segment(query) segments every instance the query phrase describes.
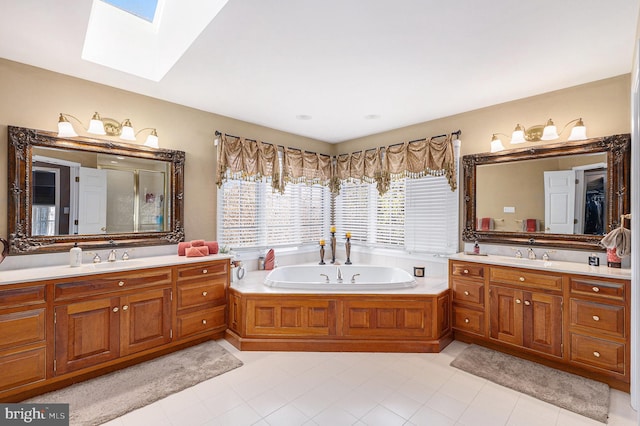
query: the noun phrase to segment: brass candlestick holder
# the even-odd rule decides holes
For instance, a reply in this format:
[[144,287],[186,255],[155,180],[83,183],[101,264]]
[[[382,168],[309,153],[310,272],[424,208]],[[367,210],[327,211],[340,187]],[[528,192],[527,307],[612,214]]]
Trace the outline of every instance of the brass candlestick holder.
[[335,232],[331,232],[330,245],[331,243],[331,254],[332,258],[331,263],[333,264],[335,263],[336,251],[336,243]]
[[324,244],[320,244],[320,260],[319,264],[321,265],[325,265],[324,259],[325,253],[325,251]]
[[348,236],[346,239],[345,246],[346,254],[346,258],[345,265],[349,265],[353,263],[350,260],[350,254],[351,246],[350,239]]

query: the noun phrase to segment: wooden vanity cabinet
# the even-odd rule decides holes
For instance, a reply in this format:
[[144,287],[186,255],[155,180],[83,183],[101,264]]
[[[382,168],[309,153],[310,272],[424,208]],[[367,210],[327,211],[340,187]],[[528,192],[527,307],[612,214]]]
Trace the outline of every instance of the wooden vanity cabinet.
[[[510,267],[450,259],[449,279],[453,294],[453,315],[455,339],[492,347],[561,369],[605,382],[617,389],[628,391],[630,380],[630,347],[629,333],[630,327],[629,280],[614,279],[525,268]],[[479,289],[486,291],[483,300]]]
[[452,301],[453,327],[455,331],[481,336],[486,336],[485,311],[485,266],[467,262],[455,261],[451,261],[449,265],[450,285],[453,296]]
[[229,262],[211,262],[194,266],[181,266],[177,268],[176,299],[176,338],[180,339],[207,332],[223,332],[226,328],[227,292],[229,284]]
[[7,391],[17,391],[24,387],[42,382],[46,379],[47,369],[47,350],[46,346],[47,326],[46,287],[41,284],[36,285],[13,285],[0,287],[0,393]]
[[172,279],[171,268],[149,270],[125,272],[97,276],[86,280],[76,280],[55,284],[54,318],[55,328],[55,358],[54,369],[57,375],[92,366],[171,342],[171,316]]

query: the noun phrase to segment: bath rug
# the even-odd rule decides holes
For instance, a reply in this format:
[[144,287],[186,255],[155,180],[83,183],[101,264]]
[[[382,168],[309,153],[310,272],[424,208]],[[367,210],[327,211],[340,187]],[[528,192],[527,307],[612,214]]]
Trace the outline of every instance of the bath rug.
[[610,387],[606,384],[555,369],[536,363],[476,345],[470,345],[452,361],[450,365],[503,386],[510,388],[549,403],[607,424],[609,408]]
[[209,341],[164,356],[55,391],[32,398],[22,402],[27,403],[70,403],[70,426],[79,425],[85,426],[101,424],[211,378],[222,374],[241,366],[243,363],[214,341]]

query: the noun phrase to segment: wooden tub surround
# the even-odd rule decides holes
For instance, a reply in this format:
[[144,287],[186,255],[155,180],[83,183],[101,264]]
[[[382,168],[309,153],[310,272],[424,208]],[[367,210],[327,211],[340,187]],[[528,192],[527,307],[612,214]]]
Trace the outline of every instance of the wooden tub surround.
[[[454,339],[478,344],[535,361],[566,371],[608,383],[612,387],[628,392],[630,384],[630,287],[629,271],[604,267],[593,267],[566,262],[545,262],[520,260],[517,267],[493,261],[500,256],[483,258],[463,255],[449,261],[449,273],[452,297]],[[506,263],[517,261],[507,259]]]

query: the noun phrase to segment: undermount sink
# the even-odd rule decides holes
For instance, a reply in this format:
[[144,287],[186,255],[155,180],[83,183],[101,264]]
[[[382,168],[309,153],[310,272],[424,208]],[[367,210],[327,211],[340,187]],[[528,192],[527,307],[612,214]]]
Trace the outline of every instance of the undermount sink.
[[120,260],[113,262],[102,262],[100,263],[86,264],[82,266],[85,267],[95,269],[114,269],[123,268],[138,267],[143,266],[144,262],[140,260]]

